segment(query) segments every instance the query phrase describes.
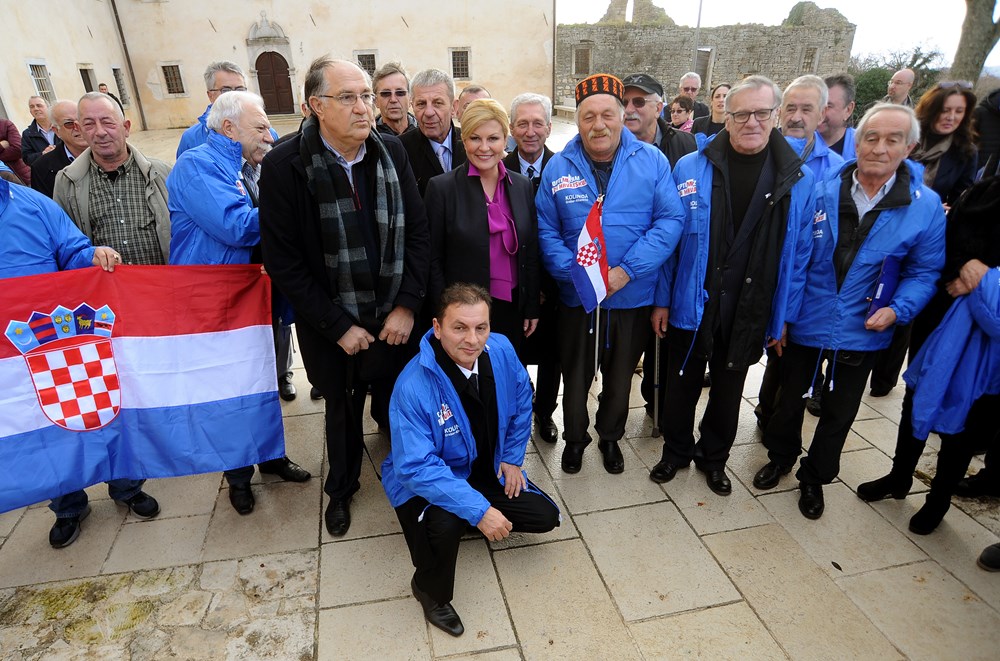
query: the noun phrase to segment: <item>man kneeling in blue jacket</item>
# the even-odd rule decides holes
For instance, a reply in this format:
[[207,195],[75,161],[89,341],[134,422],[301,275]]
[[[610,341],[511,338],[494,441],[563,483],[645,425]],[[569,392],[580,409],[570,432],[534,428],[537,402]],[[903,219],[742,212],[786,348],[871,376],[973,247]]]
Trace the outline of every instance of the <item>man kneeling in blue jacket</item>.
[[[799,395],[809,390],[818,365],[824,357],[830,359],[830,371],[822,398],[820,419],[809,450],[796,475],[800,483],[799,511],[807,518],[818,519],[824,511],[823,487],[838,476],[841,451],[860,404],[877,352],[890,344],[894,324],[908,324],[932,297],[944,259],[945,216],[938,195],[922,183],[923,167],[906,159],[919,140],[919,125],[910,107],[880,103],[867,112],[856,129],[858,161],[844,164],[838,176],[827,178],[820,187],[813,224],[813,248],[799,315],[789,326],[781,377],[782,396],[763,437],[770,461],[757,472],[753,484],[760,489],[772,489],[793,466],[801,450],[800,433],[805,402]],[[898,264],[898,281],[884,275],[892,264]]]
[[500,541],[514,532],[545,533],[560,525],[560,512],[551,499],[528,480],[522,466],[531,432],[532,392],[528,376],[508,340],[499,334],[490,335],[490,295],[478,285],[457,283],[445,288],[432,329],[420,341],[420,351],[399,376],[391,399],[389,412],[392,440],[391,452],[383,464],[382,484],[400,522],[416,570],[410,585],[429,622],[455,637],[465,632],[461,619],[451,604],[459,542],[469,525],[476,526],[490,541]]

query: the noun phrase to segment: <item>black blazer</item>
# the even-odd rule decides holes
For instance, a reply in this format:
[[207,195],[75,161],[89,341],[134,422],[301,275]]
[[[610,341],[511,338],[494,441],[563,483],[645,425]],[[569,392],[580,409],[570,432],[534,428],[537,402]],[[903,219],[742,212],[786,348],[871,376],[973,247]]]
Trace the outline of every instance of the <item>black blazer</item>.
[[[515,173],[521,173],[521,165],[516,148],[504,158],[503,162],[508,171]],[[554,152],[547,147],[543,145],[543,155],[541,167],[543,171],[550,159],[554,156]],[[537,194],[538,185],[541,181],[541,171],[535,181],[535,191]]]
[[52,199],[54,191],[54,185],[57,173],[72,162],[66,154],[66,150],[61,142],[57,147],[51,151],[38,157],[31,166],[31,188]]
[[[317,201],[309,189],[300,151],[300,134],[270,151],[261,164],[259,211],[264,264],[274,283],[292,304],[296,318],[296,329],[310,383],[325,392],[346,378],[343,370],[345,354],[335,343],[356,322],[333,300],[337,294],[330,282],[326,270]],[[406,153],[396,137],[381,136],[396,167],[403,198],[406,217],[403,279],[395,303],[418,313],[424,301],[429,267],[430,241],[425,211],[410,170]],[[373,137],[368,137],[366,158],[357,167],[368,168],[368,181],[373,181],[379,151]],[[369,193],[374,197],[374,186],[367,186]],[[413,334],[419,333],[419,326],[415,324]]]
[[[490,257],[488,221],[485,196],[478,177],[468,176],[468,163],[464,165],[430,180],[425,197],[426,210],[431,229],[431,270],[429,295],[435,305],[446,285],[456,282],[471,282],[490,289]],[[508,171],[505,185],[514,220],[518,243],[518,297],[522,317],[528,319],[539,317],[539,270],[537,216],[534,201],[534,187],[527,178],[513,171]]]
[[[444,173],[442,166],[428,140],[419,129],[405,133],[399,137],[409,157],[410,164],[420,195],[425,196],[428,182],[433,177]],[[465,163],[466,155],[459,129],[452,123],[451,127],[452,143],[452,165],[453,169]]]

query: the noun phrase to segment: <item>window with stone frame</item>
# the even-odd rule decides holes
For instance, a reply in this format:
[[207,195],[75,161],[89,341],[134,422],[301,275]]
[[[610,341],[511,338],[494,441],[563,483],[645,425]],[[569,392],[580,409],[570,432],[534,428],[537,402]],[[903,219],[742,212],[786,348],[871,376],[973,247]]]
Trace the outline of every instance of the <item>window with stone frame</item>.
[[817,69],[817,61],[818,49],[815,47],[806,47],[804,51],[802,65],[799,70],[808,73],[815,73]]
[[574,49],[573,58],[573,72],[575,76],[588,76],[591,72],[591,48],[588,44],[584,46],[578,46]]
[[118,97],[124,107],[128,107],[130,104],[130,97],[127,86],[121,68],[112,68],[112,72],[118,94]]
[[37,94],[47,101],[50,105],[55,102],[56,98],[47,69],[46,64],[29,64],[29,69]]
[[359,66],[369,74],[369,76],[373,76],[377,68],[376,57],[376,53],[373,51],[363,51],[355,53],[357,60]]
[[185,94],[185,89],[179,65],[162,65],[161,68],[166,87],[167,94]]
[[452,76],[454,80],[469,80],[471,77],[470,60],[470,50],[467,48],[451,48]]

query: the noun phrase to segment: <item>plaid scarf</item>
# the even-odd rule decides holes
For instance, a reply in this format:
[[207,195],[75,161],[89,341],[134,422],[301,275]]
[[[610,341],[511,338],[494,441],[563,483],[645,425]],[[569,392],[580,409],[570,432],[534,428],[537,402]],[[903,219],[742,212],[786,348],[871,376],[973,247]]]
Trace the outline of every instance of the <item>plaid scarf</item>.
[[381,264],[377,279],[370,269],[361,224],[369,221],[365,213],[356,208],[354,195],[346,175],[334,156],[322,143],[316,118],[309,118],[302,127],[300,152],[306,171],[308,187],[318,203],[322,244],[329,283],[336,294],[333,300],[367,330],[377,334],[385,317],[392,309],[401,284],[404,267],[405,216],[403,198],[395,166],[383,141],[375,131],[370,132],[367,148],[377,147],[378,153],[374,183],[374,212],[381,254]]

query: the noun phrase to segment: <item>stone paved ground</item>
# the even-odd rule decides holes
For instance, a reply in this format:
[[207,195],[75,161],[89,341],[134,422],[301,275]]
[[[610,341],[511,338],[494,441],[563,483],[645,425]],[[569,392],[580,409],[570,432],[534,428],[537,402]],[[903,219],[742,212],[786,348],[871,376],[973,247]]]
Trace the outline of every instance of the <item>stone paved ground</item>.
[[[937,532],[921,538],[906,531],[907,520],[921,504],[934,464],[934,440],[930,442],[911,496],[869,505],[855,497],[857,485],[888,470],[899,415],[902,387],[883,399],[865,398],[846,446],[839,480],[826,489],[827,512],[819,521],[808,521],[798,513],[796,483],[788,477],[771,493],[753,489],[751,476],[766,459],[751,414],[763,367],[751,368],[730,469],[734,492],[728,499],[713,495],[698,472],[683,469],[671,484],[650,483],[647,470],[659,459],[660,440],[651,438],[635,379],[624,450],[627,471],[615,477],[604,472],[596,448],[588,449],[581,474],[569,476],[558,469],[562,445],[533,440],[525,464],[533,480],[555,497],[565,516],[561,528],[542,536],[514,535],[500,544],[470,537],[461,544],[455,605],[464,619],[467,634],[455,640],[426,625],[408,586],[412,569],[397,521],[378,484],[377,469],[389,446],[368,420],[362,489],[353,504],[354,522],[348,536],[334,541],[321,525],[324,502],[320,478],[296,485],[255,477],[256,511],[246,518],[234,514],[220,474],[150,481],[147,489],[161,501],[162,515],[151,521],[138,520],[110,500],[104,487],[91,487],[93,510],[77,543],[58,551],[46,544],[51,514],[42,504],[0,515],[0,660],[231,659],[649,659],[1000,659],[1000,576],[975,567],[977,553],[1000,536],[1000,508],[996,502],[957,499]],[[288,454],[318,477],[324,470],[322,402],[310,402],[304,371],[296,365],[297,401],[283,404]],[[147,153],[171,155],[178,131],[134,135]],[[807,414],[804,432],[807,439],[817,420]],[[559,125],[563,140],[572,127]]]

